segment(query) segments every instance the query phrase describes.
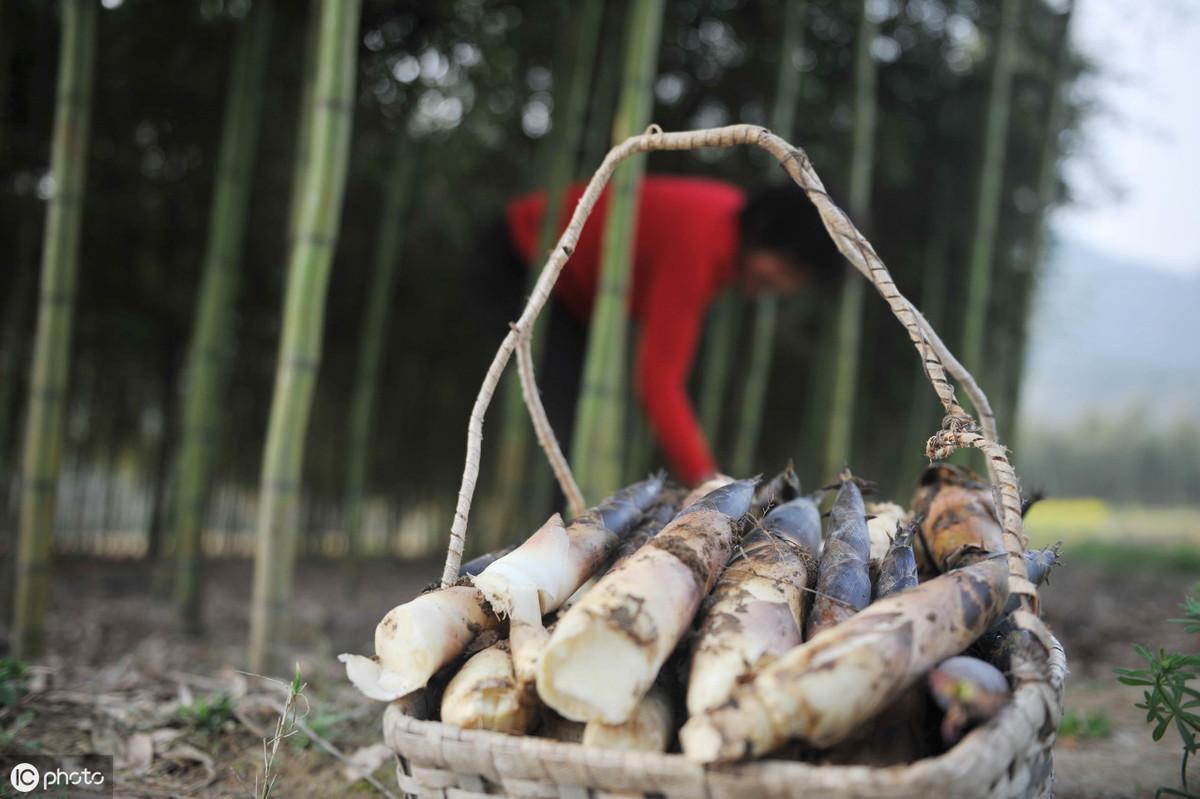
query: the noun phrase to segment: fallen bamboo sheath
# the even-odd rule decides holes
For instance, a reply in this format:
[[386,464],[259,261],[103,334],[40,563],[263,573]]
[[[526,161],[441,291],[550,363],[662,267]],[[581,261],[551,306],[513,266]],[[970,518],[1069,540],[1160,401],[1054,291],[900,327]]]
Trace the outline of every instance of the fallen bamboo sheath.
[[564,527],[561,519],[556,513],[538,531],[512,552],[497,560],[471,580],[499,615],[509,619],[512,651],[518,682],[530,686],[535,678],[537,661],[548,637],[542,622],[543,616],[557,609],[595,572],[602,566],[623,536],[631,530],[642,514],[661,492],[664,478],[660,476],[628,486],[617,492]]
[[846,469],[840,477],[840,485],[830,513],[830,533],[822,551],[815,597],[807,623],[806,638],[811,639],[823,631],[844,621],[867,606],[871,600],[870,557],[869,535],[861,491],[855,480]]
[[800,496],[801,487],[799,479],[795,472],[793,463],[789,460],[785,469],[770,480],[762,483],[756,488],[751,507],[762,514],[769,509],[786,503]]
[[879,573],[875,583],[873,595],[876,600],[904,591],[918,585],[918,572],[912,545],[912,539],[915,532],[915,525],[910,526],[898,532],[879,564]]
[[703,610],[691,662],[686,701],[689,716],[722,704],[742,680],[802,641],[806,592],[817,561],[812,551],[820,542],[820,514],[814,502],[806,497],[781,505],[766,516],[761,526],[745,536],[719,579]]
[[584,745],[610,749],[661,752],[666,751],[674,738],[675,728],[675,710],[671,692],[660,682],[655,683],[639,702],[628,720],[618,724],[609,724],[598,721],[588,721],[584,727],[580,742]]
[[679,733],[684,753],[697,762],[723,762],[764,755],[795,736],[814,746],[827,747],[843,741],[915,683],[934,665],[961,651],[1000,614],[1008,595],[1008,576],[1004,559],[993,557],[930,580],[900,594],[880,600],[858,614],[792,650],[736,689],[727,703],[690,719]]
[[390,610],[376,628],[375,641],[376,657],[341,654],[338,659],[345,664],[348,678],[368,697],[385,701],[393,700],[424,687],[435,672],[461,654],[480,632],[498,627],[498,621],[481,592],[472,586],[452,586],[423,594]]
[[681,639],[731,553],[737,522],[750,506],[754,481],[742,480],[720,488],[680,512],[671,523],[632,556],[601,579],[596,586],[560,619],[542,655],[537,674],[537,692],[544,702],[568,719],[618,724],[627,720],[653,683],[664,662]]
[[516,734],[527,734],[533,727],[538,717],[538,703],[535,697],[518,685],[508,642],[501,641],[471,656],[447,685],[442,698],[440,715],[441,722],[471,729],[479,729]]

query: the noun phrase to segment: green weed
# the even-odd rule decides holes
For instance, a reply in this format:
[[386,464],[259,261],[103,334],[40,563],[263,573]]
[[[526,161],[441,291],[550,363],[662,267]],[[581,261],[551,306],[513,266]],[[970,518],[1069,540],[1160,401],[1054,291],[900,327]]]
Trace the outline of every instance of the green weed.
[[[1146,723],[1152,726],[1151,736],[1156,741],[1161,740],[1172,727],[1177,731],[1182,745],[1180,776],[1181,789],[1162,786],[1156,791],[1155,798],[1165,795],[1200,799],[1200,795],[1189,791],[1187,772],[1188,759],[1200,751],[1200,691],[1192,686],[1200,675],[1200,653],[1168,653],[1161,648],[1157,654],[1143,645],[1135,645],[1135,650],[1147,665],[1140,669],[1115,669],[1122,684],[1143,687],[1143,700],[1135,706],[1147,712]],[[1188,632],[1200,632],[1200,601],[1189,595],[1182,606],[1184,616],[1167,621],[1183,625]]]

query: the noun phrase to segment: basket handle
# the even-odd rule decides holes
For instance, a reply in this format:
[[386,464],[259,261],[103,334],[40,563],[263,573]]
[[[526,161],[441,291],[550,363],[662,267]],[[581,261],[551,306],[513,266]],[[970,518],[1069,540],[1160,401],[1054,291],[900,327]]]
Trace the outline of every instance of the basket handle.
[[[629,138],[612,148],[592,177],[541,272],[522,313],[505,336],[486,373],[469,418],[466,459],[442,579],[443,587],[455,582],[461,561],[468,519],[479,470],[484,417],[501,376],[514,350],[525,364],[521,370],[523,394],[542,445],[572,505],[583,500],[542,411],[528,353],[528,337],[556,281],[577,244],[585,222],[619,163],[632,155],[654,151],[674,151],[753,144],[769,152],[813,202],[839,251],[877,290],[906,331],[918,353],[924,371],[946,413],[942,426],[927,442],[926,455],[940,460],[961,447],[982,449],[1002,522],[1012,593],[1020,595],[1024,610],[1037,611],[1037,590],[1027,579],[1023,555],[1027,543],[1023,534],[1018,483],[1004,446],[998,443],[994,416],[984,392],[911,302],[900,293],[886,267],[869,242],[827,194],[806,153],[760,125],[737,125],[691,131],[665,133],[653,124],[642,134]],[[962,387],[980,418],[979,424],[958,402],[950,378]]]

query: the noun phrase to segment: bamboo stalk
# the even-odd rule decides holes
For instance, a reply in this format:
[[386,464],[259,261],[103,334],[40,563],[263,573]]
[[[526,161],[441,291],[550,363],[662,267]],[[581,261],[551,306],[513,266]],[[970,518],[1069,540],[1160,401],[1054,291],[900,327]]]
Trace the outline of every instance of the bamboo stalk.
[[1003,0],[1000,23],[996,36],[987,112],[983,135],[981,167],[975,206],[975,227],[968,264],[962,347],[964,365],[978,373],[982,367],[984,358],[984,332],[986,328],[990,287],[1005,170],[1006,140],[1011,102],[1011,88],[1020,0]]
[[730,465],[732,474],[752,474],[754,457],[756,453],[769,380],[769,374],[774,346],[774,340],[778,310],[778,297],[764,296],[755,300],[752,341],[748,367],[743,386],[739,418],[739,429],[736,436]]
[[[852,431],[856,403],[865,284],[858,280],[846,280],[842,287],[835,329],[832,384],[829,404],[824,463],[824,474],[834,474],[851,459]],[[850,215],[861,225],[869,227],[871,186],[874,166],[877,68],[870,49],[879,28],[869,12],[869,2],[863,1],[857,40],[854,82],[854,122],[848,198]]]
[[[625,417],[627,421],[622,467],[622,483],[635,481],[651,472],[651,462],[654,454],[655,438],[648,419],[642,408],[639,395],[631,383],[627,388],[625,400]],[[630,342],[631,346],[628,352],[628,363],[635,363],[636,355],[636,342]]]
[[702,427],[714,452],[719,450],[722,417],[725,409],[725,397],[733,351],[736,345],[743,308],[743,304],[735,289],[729,289],[712,305],[706,327],[703,347],[704,361],[701,371],[701,386],[699,394],[698,415]]
[[304,195],[299,189],[303,186],[312,155],[312,143],[311,126],[307,121],[311,117],[316,78],[317,53],[319,48],[321,27],[320,0],[308,0],[307,22],[303,46],[300,99],[297,120],[297,133],[290,185],[292,189],[289,201],[288,226],[286,243],[290,251],[297,240]]
[[[767,393],[777,325],[778,297],[767,295],[755,301],[755,316],[748,369],[744,380],[738,432],[731,464],[732,474],[750,474],[753,470],[753,460],[757,447]],[[788,0],[784,10],[783,30],[777,75],[775,105],[772,112],[772,129],[781,137],[788,140],[793,139],[801,73],[796,66],[804,46],[806,0]],[[775,163],[768,163],[768,178],[778,178],[779,172]]]
[[[583,0],[573,13],[575,28],[565,62],[569,62],[569,74],[560,113],[555,119],[557,131],[548,144],[544,190],[546,201],[538,242],[538,257],[552,246],[562,213],[563,197],[574,175],[587,107],[588,87],[596,58],[603,3],[598,0]],[[489,535],[480,542],[487,551],[507,543],[505,537],[510,531],[526,529],[537,515],[544,511],[550,473],[535,455],[522,399],[522,391],[516,375],[510,375],[504,385],[493,524],[489,528]],[[534,364],[540,362],[544,339],[530,335],[530,353]],[[530,287],[536,278],[536,273],[530,269],[528,280]]]
[[73,308],[78,269],[92,96],[92,76],[96,45],[97,7],[95,0],[64,0],[51,162],[54,191],[48,202],[44,237],[36,335],[29,395],[22,468],[21,516],[15,574],[15,609],[13,627],[13,655],[23,659],[39,655],[43,650],[48,581],[64,423]]
[[592,165],[602,161],[613,144],[610,140],[619,91],[627,4],[607,3],[599,34],[601,39],[598,45],[600,57],[595,59],[593,80],[581,145],[583,170],[578,176],[584,179],[590,177]]
[[[628,309],[640,182],[644,171],[644,157],[636,157],[616,171],[602,243],[601,268],[589,332],[582,386],[577,412],[572,462],[583,497],[603,495],[621,483],[625,424],[624,402],[627,383]],[[649,122],[653,103],[653,86],[664,6],[664,0],[639,0],[634,4],[626,39],[624,83],[613,129],[614,142],[643,130]]]
[[176,553],[174,596],[180,622],[187,628],[197,629],[201,624],[202,566],[201,537],[207,514],[219,417],[229,370],[232,345],[232,324],[246,224],[249,194],[257,144],[263,84],[270,41],[273,10],[269,2],[256,3],[238,31],[230,76],[203,269],[186,364],[182,429],[176,467],[178,474],[174,503],[174,537]]
[[360,0],[322,0],[316,86],[310,120],[313,156],[302,187],[304,196],[297,239],[291,253],[284,310],[282,338],[261,477],[248,660],[253,671],[266,669],[272,645],[283,638],[291,592],[290,533],[296,525],[306,432],[319,365],[327,284],[336,242],[348,161],[353,116]]
[[366,285],[365,312],[360,333],[357,369],[349,413],[344,515],[349,557],[353,563],[363,556],[361,537],[363,499],[370,456],[369,446],[376,399],[379,368],[388,327],[392,298],[408,208],[413,189],[413,160],[409,140],[397,133],[390,172],[386,183],[372,272]]

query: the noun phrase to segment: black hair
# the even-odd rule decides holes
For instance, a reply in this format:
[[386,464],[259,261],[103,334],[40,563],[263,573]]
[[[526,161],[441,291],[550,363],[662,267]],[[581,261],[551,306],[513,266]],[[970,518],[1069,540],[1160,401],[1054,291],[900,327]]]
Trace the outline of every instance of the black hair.
[[750,194],[739,216],[742,251],[765,249],[783,255],[798,267],[809,271],[816,282],[825,286],[836,285],[846,272],[845,261],[826,230],[815,206],[798,185],[789,181],[785,184],[762,187]]

